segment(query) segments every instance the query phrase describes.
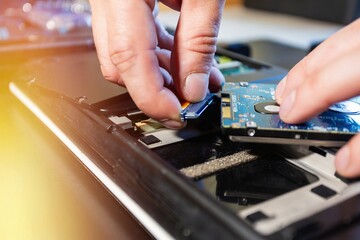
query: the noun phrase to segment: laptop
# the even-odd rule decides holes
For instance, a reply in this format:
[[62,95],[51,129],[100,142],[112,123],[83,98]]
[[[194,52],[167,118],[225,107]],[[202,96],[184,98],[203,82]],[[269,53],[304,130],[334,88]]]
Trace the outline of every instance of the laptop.
[[[32,59],[26,62],[24,70],[9,85],[11,92],[44,123],[84,166],[140,223],[155,239],[307,239],[356,237],[359,230],[357,222],[360,214],[360,187],[356,180],[342,178],[336,174],[333,163],[337,149],[310,146],[294,146],[239,142],[233,142],[220,131],[220,100],[216,96],[196,119],[189,120],[188,126],[181,130],[166,129],[142,113],[136,106],[125,89],[104,80],[99,69],[99,64],[94,49],[85,48],[80,51],[67,51]],[[228,82],[277,82],[286,74],[286,70],[219,48],[215,57]]]

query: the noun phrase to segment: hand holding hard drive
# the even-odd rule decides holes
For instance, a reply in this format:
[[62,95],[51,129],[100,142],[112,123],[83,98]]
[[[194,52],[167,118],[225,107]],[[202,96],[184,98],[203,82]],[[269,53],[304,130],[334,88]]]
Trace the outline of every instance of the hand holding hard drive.
[[[280,116],[282,120],[288,123],[298,123],[308,119],[323,111],[334,103],[345,100],[360,94],[360,68],[357,66],[360,61],[360,21],[358,20],[349,25],[328,39],[295,66],[283,80],[279,84],[276,90],[276,100],[281,105],[280,110]],[[336,167],[338,172],[342,175],[348,177],[360,176],[360,160],[359,162],[360,150],[359,146],[360,140],[360,135],[357,135],[337,153],[336,160]]]

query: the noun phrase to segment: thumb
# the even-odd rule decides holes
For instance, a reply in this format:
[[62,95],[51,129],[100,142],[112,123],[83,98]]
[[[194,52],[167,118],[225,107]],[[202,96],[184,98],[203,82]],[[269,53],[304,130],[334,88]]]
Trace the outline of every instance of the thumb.
[[223,6],[225,1],[223,0],[199,0],[195,1],[182,1],[180,17],[176,31],[173,52],[171,62],[172,67],[171,70],[177,91],[180,96],[187,101],[196,102],[202,100],[208,91],[210,77],[210,83],[221,84],[221,80],[211,78],[221,78],[222,76],[213,72],[217,70],[213,68],[213,58],[216,51],[216,45],[219,28]]

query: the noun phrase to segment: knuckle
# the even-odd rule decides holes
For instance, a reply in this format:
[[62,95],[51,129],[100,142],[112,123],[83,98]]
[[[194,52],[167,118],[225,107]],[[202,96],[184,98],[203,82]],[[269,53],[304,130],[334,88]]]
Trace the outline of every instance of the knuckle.
[[299,63],[295,65],[295,67],[290,70],[287,76],[289,80],[295,83],[300,81],[309,79],[313,73],[314,72],[314,68],[312,62],[312,61],[309,56],[305,56]]
[[190,38],[185,41],[185,48],[191,51],[206,55],[211,55],[215,53],[216,51],[217,36],[216,31],[215,29],[204,29],[199,29],[196,34],[191,36]]
[[319,70],[315,70],[311,72],[306,72],[304,76],[306,78],[304,83],[304,87],[299,89],[307,92],[313,96],[313,100],[315,101],[315,105],[318,106],[318,107],[320,111],[320,108],[324,110],[330,106],[332,104],[333,104],[332,100],[332,96],[328,94],[328,92],[324,90],[324,85],[325,87],[328,83],[327,84],[328,79],[324,73],[320,68]]
[[136,57],[137,55],[135,50],[130,47],[125,47],[123,48],[117,48],[110,53],[110,58],[115,67],[117,68],[120,73],[123,73],[128,71],[135,65],[136,61]]
[[307,56],[303,58],[300,64],[300,69],[304,75],[305,79],[306,78],[313,72],[313,67],[314,65],[312,61],[312,60],[313,59],[308,56]]

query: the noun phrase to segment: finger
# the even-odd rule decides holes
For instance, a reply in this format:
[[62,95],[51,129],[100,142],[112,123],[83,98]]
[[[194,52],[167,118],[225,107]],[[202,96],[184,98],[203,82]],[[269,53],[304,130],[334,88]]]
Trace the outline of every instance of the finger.
[[360,144],[360,136],[359,134],[354,137],[344,146],[340,149],[336,156],[335,162],[335,166],[338,173],[343,176],[351,178],[360,176],[360,163],[359,159],[360,153],[360,148],[358,147]]
[[[225,81],[225,80],[222,73],[216,68],[216,64],[217,65],[215,60],[213,60],[213,66],[211,69],[209,80],[209,88],[211,92],[215,92],[219,91],[219,90]],[[157,20],[156,19],[156,24],[158,36],[159,46],[166,49],[171,50],[173,46],[174,42],[174,37],[168,33],[161,23]],[[164,1],[167,5],[171,5],[174,9],[180,9],[180,5],[178,5],[179,1],[169,0],[168,1]],[[170,63],[169,65],[165,67],[169,72],[171,71],[170,67]],[[165,62],[159,59],[161,64]]]
[[155,19],[156,29],[158,39],[158,43],[159,47],[164,49],[171,50],[172,50],[174,43],[174,37],[168,33],[166,29],[164,27],[159,21],[158,19]]
[[164,86],[169,89],[173,92],[175,92],[175,86],[174,86],[172,77],[170,73],[170,67],[171,69],[170,62],[171,53],[169,50],[157,48],[155,51],[156,54],[159,61],[160,69],[163,77],[165,81]]
[[184,99],[193,102],[199,101],[203,99],[208,91],[209,79],[212,69],[212,65],[214,54],[216,50],[216,44],[224,0],[198,0],[196,1],[182,1],[181,12],[180,17],[176,31],[172,59],[171,58],[172,67],[171,72],[174,79],[178,94]]
[[172,90],[174,90],[174,87],[172,78],[169,72],[165,69],[161,67],[160,66],[160,70],[162,75],[164,79],[164,86],[169,89]]
[[180,114],[181,109],[179,101],[173,93],[168,89],[164,87],[164,81],[155,52],[157,41],[155,25],[151,7],[143,0],[133,0],[131,1],[108,1],[107,10],[107,21],[108,31],[109,51],[112,62],[116,67],[119,72],[124,83],[135,103],[144,113],[151,117],[161,121],[165,121],[172,124],[177,123],[177,127],[181,127],[184,124],[180,122]]
[[155,53],[159,61],[159,65],[163,68],[167,70],[169,73],[171,70],[171,66],[170,62],[171,56],[171,52],[168,50],[164,49],[156,48]]
[[219,69],[217,67],[213,66],[212,66],[209,78],[209,88],[210,92],[218,92],[224,84],[225,83],[225,79],[223,75]]
[[[161,67],[161,71],[165,80],[166,81],[165,86],[173,91],[175,91],[172,78],[170,74],[171,69],[170,60],[171,56],[171,52],[169,50],[156,48],[155,52],[158,58],[160,67]],[[225,80],[222,73],[220,71],[216,66],[216,61],[214,65],[214,62],[212,67],[209,79],[210,79],[209,88],[211,92],[218,92],[223,84],[224,84]]]
[[313,116],[320,113],[325,110],[334,103],[348,99],[359,94],[360,94],[360,85],[358,81],[360,77],[360,68],[349,66],[360,61],[360,47],[352,51],[352,52],[340,57],[335,61],[327,64],[322,69],[307,76],[308,79],[295,89],[285,98],[280,106],[280,116],[282,120],[288,123],[298,123],[307,120]]
[[92,23],[94,39],[101,70],[104,77],[106,79],[113,82],[121,82],[119,73],[117,69],[113,64],[110,58],[109,53],[107,33],[106,9],[104,4],[101,1],[91,0],[90,1],[92,9]]
[[323,68],[323,66],[327,65],[332,62],[337,61],[338,58],[345,54],[351,53],[353,49],[359,45],[360,39],[360,20],[358,20],[339,31],[321,44],[306,57],[301,61],[290,71],[288,75],[284,80],[280,82],[276,90],[275,96],[278,103],[281,104],[283,100],[291,92],[305,81],[315,72],[316,72]]

